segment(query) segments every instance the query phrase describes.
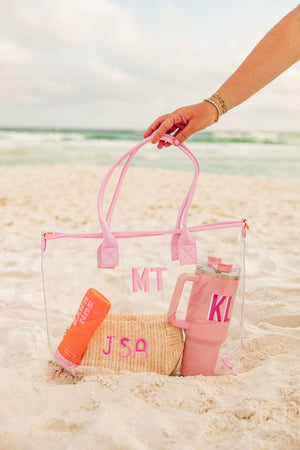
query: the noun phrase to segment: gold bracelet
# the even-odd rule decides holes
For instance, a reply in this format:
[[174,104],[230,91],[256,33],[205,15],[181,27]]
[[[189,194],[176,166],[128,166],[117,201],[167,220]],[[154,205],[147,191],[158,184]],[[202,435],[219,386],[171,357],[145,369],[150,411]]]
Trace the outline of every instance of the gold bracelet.
[[214,97],[220,102],[222,109],[223,114],[225,114],[228,110],[227,106],[224,100],[220,95],[218,92],[215,93],[211,96]]
[[217,120],[216,118],[215,122],[218,122],[219,118],[221,114],[220,110],[217,104],[217,103],[210,99],[204,99],[204,101],[208,102],[214,106],[216,108],[217,112],[218,116],[217,114]]

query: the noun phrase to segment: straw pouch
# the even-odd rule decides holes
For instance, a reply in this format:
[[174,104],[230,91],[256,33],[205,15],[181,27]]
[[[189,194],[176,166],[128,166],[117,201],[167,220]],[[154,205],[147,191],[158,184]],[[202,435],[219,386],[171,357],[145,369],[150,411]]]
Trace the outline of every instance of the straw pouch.
[[88,346],[81,363],[82,366],[98,368],[102,372],[119,372],[125,370],[135,372],[154,372],[165,375],[170,375],[176,368],[181,357],[183,349],[183,338],[181,329],[170,325],[165,315],[148,314],[142,315],[133,315],[111,314],[97,330],[93,336]]

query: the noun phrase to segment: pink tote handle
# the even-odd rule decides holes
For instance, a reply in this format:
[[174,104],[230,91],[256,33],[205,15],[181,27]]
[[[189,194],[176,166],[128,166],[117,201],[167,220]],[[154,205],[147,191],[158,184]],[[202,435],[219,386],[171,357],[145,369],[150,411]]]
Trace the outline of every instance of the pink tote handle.
[[[106,220],[110,226],[111,224],[112,216],[121,187],[128,170],[131,161],[136,153],[131,153],[127,159],[126,163],[124,165],[116,187],[114,194],[106,216]],[[183,201],[178,214],[175,229],[179,229],[181,226],[181,224],[183,213],[186,207],[187,200],[192,193],[191,190],[193,186],[191,185],[187,195],[186,196]],[[179,238],[179,234],[174,234],[172,238],[176,237]],[[179,259],[178,258],[173,259]],[[197,163],[198,165],[198,160]],[[200,167],[199,170],[200,172]]]
[[120,176],[111,202],[106,216],[106,220],[108,223],[110,227],[111,225],[112,216],[121,187],[128,170],[130,163],[133,158],[135,154],[136,153],[131,153],[127,159],[126,163],[124,165]]
[[[131,153],[128,158],[123,168],[120,176],[110,205],[106,216],[106,220],[111,227],[111,222],[112,216],[121,187],[129,167],[131,161],[136,153]],[[173,261],[179,259],[179,251],[178,253],[180,234],[175,233],[172,235],[171,246],[171,256]],[[182,203],[178,214],[175,229],[180,229],[181,225],[182,217],[186,207],[187,201],[190,195],[194,195],[191,191],[193,186],[190,186],[188,193]]]
[[176,314],[179,303],[181,297],[185,282],[190,281],[194,282],[199,281],[199,276],[200,275],[196,274],[183,273],[178,276],[176,284],[174,290],[167,315],[167,318],[170,324],[179,328],[188,329],[190,325],[188,321],[176,319]]
[[[117,241],[112,232],[110,227],[112,214],[123,181],[130,163],[132,159],[142,146],[151,141],[152,137],[150,136],[136,145],[132,149],[121,156],[108,171],[105,176],[99,191],[98,198],[98,214],[103,236],[103,241],[98,250],[98,267],[112,268],[118,266],[119,261],[118,252],[118,246]],[[192,264],[197,262],[196,246],[194,238],[187,227],[187,219],[188,211],[192,201],[200,171],[199,165],[197,160],[193,154],[183,143],[178,146],[192,161],[195,169],[193,180],[189,191],[179,211],[180,220],[183,215],[183,223],[182,230],[176,243],[178,256],[181,264]],[[103,201],[105,189],[112,174],[117,167],[126,159],[127,160],[121,174],[110,205],[106,219],[105,220],[103,209]],[[172,144],[174,137],[165,134],[162,139]],[[173,260],[174,246],[172,242],[172,258]]]

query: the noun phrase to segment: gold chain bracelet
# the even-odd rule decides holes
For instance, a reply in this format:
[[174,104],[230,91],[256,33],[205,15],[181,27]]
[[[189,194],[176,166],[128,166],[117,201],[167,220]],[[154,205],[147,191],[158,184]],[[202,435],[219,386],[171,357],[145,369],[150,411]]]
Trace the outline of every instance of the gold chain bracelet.
[[225,114],[228,110],[227,106],[224,100],[220,95],[218,92],[215,93],[211,96],[214,97],[218,100],[221,105],[223,114]]

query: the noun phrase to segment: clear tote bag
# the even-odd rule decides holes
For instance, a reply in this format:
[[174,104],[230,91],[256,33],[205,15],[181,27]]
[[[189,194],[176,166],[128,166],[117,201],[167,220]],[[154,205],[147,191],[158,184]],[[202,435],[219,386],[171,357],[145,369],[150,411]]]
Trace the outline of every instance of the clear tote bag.
[[[198,161],[190,150],[183,144],[175,147],[173,151],[182,151],[193,163],[194,170],[188,192],[183,192],[175,226],[167,230],[162,223],[159,230],[141,230],[138,223],[132,230],[123,230],[121,222],[116,230],[111,227],[113,213],[124,181],[130,182],[129,168],[133,158],[152,138],[147,138],[136,145],[117,160],[105,175],[98,194],[97,211],[99,219],[99,233],[71,233],[51,231],[42,233],[42,268],[47,329],[50,352],[61,365],[73,372],[95,371],[99,372],[142,371],[153,371],[164,374],[179,373],[185,376],[237,374],[242,347],[245,252],[244,245],[247,224],[245,219],[189,226],[188,216],[200,171]],[[107,211],[102,208],[107,185],[117,167],[121,171]],[[174,138],[166,134],[162,139],[172,144]],[[151,196],[151,179],[148,192]]]

